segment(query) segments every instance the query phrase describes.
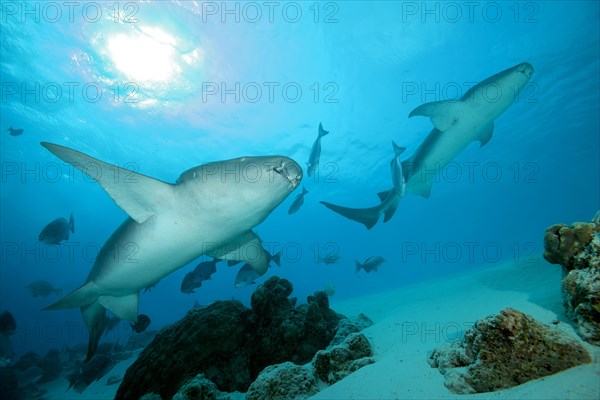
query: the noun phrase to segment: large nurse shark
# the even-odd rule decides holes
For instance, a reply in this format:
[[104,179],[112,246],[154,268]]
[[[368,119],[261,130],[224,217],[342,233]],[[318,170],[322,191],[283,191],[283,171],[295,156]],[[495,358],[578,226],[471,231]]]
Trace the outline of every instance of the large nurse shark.
[[45,309],[80,308],[90,336],[86,361],[93,357],[104,328],[106,308],[119,318],[136,322],[138,314],[138,300],[140,290],[154,285],[162,278],[205,254],[220,259],[233,259],[246,262],[261,276],[268,268],[269,256],[252,228],[261,223],[299,184],[302,178],[302,169],[294,160],[283,156],[246,157],[204,164],[183,172],[174,185],[106,163],[74,150],[54,144],[41,143],[52,153],[97,181],[109,195],[129,216],[116,230],[102,247],[84,285]]
[[[532,76],[534,69],[531,64],[524,62],[494,75],[474,86],[459,100],[449,100],[426,103],[414,109],[408,116],[425,116],[430,118],[434,127],[410,158],[401,163],[401,170],[395,173],[403,177],[403,184],[399,186],[396,182],[391,190],[379,194],[381,204],[368,208],[349,208],[325,202],[320,203],[345,217],[361,223],[370,229],[377,223],[381,215],[385,214],[384,223],[391,219],[403,195],[408,192],[428,198],[437,173],[445,167],[472,142],[479,141],[482,147],[491,140],[494,127],[494,120],[502,114],[515,100]],[[394,165],[399,155],[396,151],[396,155],[392,161],[392,175],[394,175]]]

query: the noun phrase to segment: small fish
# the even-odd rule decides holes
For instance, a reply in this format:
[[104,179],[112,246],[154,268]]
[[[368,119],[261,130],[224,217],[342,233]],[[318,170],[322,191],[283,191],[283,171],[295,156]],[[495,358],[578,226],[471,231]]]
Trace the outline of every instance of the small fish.
[[374,257],[370,257],[362,264],[355,260],[355,272],[357,273],[361,270],[359,269],[363,269],[368,273],[369,273],[373,271],[378,271],[378,268],[386,261],[383,257],[377,256],[372,256]]
[[195,293],[194,289],[201,287],[202,283],[207,280],[211,279],[211,277],[216,271],[216,264],[221,260],[215,259],[211,260],[213,261],[202,262],[198,264],[194,270],[186,274],[183,279],[181,285],[180,289],[182,293],[188,294]]
[[329,284],[325,284],[324,287],[323,291],[330,297],[334,295],[335,295],[336,291],[335,285],[332,283],[327,283]]
[[106,384],[107,386],[112,385],[113,385],[122,381],[124,377],[112,376],[107,379]]
[[19,136],[23,134],[24,130],[25,129],[12,128],[12,126],[7,130],[11,136]]
[[292,214],[296,212],[300,209],[304,202],[304,196],[309,193],[303,186],[303,188],[302,193],[296,196],[288,211],[288,214]]
[[52,284],[44,280],[39,280],[29,284],[24,288],[28,289],[33,297],[42,297],[47,298],[50,294],[54,294],[59,297],[62,295],[62,289],[58,288],[54,288]]
[[74,234],[74,217],[72,212],[68,221],[64,218],[58,218],[46,225],[43,229],[39,235],[39,241],[45,244],[51,245],[56,244],[60,244],[61,241],[69,239],[69,231]]
[[[237,273],[234,284],[234,288],[242,288],[256,283],[256,279],[257,279],[261,276],[248,264],[244,264]],[[273,255],[268,254],[268,258],[269,264],[273,262],[279,267],[281,267],[281,251]]]
[[145,331],[147,329],[151,322],[150,318],[146,315],[141,313],[138,317],[138,321],[134,324],[130,324],[134,333],[141,333]]
[[3,311],[0,315],[0,333],[7,335],[5,336],[10,336],[14,335],[16,328],[16,321],[13,315],[8,311]]
[[329,133],[329,131],[325,131],[320,122],[318,136],[313,145],[310,153],[309,160],[307,163],[307,173],[309,177],[312,176],[319,166],[321,150],[321,138]]
[[[271,262],[275,262],[275,264],[279,267],[281,267],[280,260],[281,262],[281,252],[276,253],[278,254],[272,255],[268,253],[267,254],[269,264]],[[228,260],[227,263],[228,267],[234,266],[242,262],[243,261],[237,260]]]
[[274,255],[267,253],[268,255],[268,261],[269,263],[273,262],[279,267],[281,267],[281,252],[279,252]]
[[256,280],[261,276],[248,264],[244,264],[240,269],[237,274],[235,279],[234,288],[242,288],[256,283]]
[[325,256],[326,257],[320,257],[319,255],[318,261],[319,263],[323,263],[327,265],[335,264],[336,263],[341,259],[340,255],[336,253],[332,253]]

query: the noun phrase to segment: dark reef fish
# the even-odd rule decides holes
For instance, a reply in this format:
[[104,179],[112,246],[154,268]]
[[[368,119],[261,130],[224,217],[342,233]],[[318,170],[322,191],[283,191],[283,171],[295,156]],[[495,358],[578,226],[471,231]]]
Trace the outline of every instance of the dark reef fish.
[[329,254],[324,257],[319,256],[318,261],[318,263],[323,263],[327,265],[329,265],[337,263],[341,258],[340,254],[335,253],[331,253],[333,254]]
[[355,272],[358,273],[362,268],[365,272],[369,273],[373,271],[378,271],[378,268],[387,261],[384,258],[379,256],[374,256],[366,259],[364,263],[361,264],[359,261],[355,260]]
[[[246,264],[241,267],[236,276],[234,284],[234,288],[242,288],[256,283],[256,279],[260,277],[256,272],[252,270],[251,265]],[[267,253],[268,261],[269,263],[273,262],[279,267],[281,267],[281,252],[279,252],[274,255]]]
[[13,315],[8,311],[3,311],[0,315],[0,333],[10,336],[14,335],[16,328],[16,321]]
[[29,284],[24,288],[28,289],[33,297],[42,297],[46,298],[51,294],[53,294],[60,297],[62,293],[62,289],[58,288],[54,288],[52,284],[44,280],[39,280]]
[[216,273],[216,264],[221,260],[215,259],[211,260],[213,261],[208,261],[199,263],[194,270],[186,274],[183,279],[181,285],[180,289],[182,293],[189,294],[195,293],[194,289],[201,287],[202,283],[203,282],[210,279],[213,274]]
[[144,314],[140,314],[138,317],[138,321],[134,324],[130,324],[134,333],[141,333],[145,331],[147,329],[151,322],[151,320],[148,316]]
[[69,232],[73,233],[75,232],[74,221],[74,217],[72,212],[68,221],[64,218],[58,218],[54,220],[44,227],[39,236],[39,241],[45,244],[51,245],[55,244],[59,244],[64,240],[69,240]]
[[9,135],[14,136],[19,136],[23,134],[24,130],[25,129],[12,128],[12,126],[7,130],[9,133]]
[[296,212],[300,209],[304,202],[304,196],[309,193],[303,186],[302,193],[296,196],[288,211],[288,214],[292,214]]

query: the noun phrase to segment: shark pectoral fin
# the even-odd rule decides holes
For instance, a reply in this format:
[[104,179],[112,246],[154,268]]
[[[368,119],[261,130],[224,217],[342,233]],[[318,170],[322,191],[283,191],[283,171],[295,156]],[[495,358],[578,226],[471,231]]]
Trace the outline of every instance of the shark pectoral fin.
[[494,126],[492,121],[491,123],[482,129],[479,135],[480,147],[482,147],[490,141],[492,137]]
[[321,201],[321,203],[331,210],[347,218],[358,222],[365,225],[366,229],[370,229],[378,222],[380,215],[381,211],[381,207],[379,206],[368,208],[352,208],[344,207],[332,204],[327,202]]
[[47,307],[43,309],[44,311],[49,310],[54,310],[83,307],[92,303],[98,298],[98,293],[95,285],[92,281],[87,283],[71,293]]
[[103,307],[107,309],[117,317],[120,319],[135,322],[137,322],[138,310],[139,294],[138,292],[124,296],[115,296],[103,295],[98,297],[98,301]]
[[234,260],[248,264],[260,275],[264,275],[268,269],[269,259],[269,255],[263,247],[261,239],[254,232],[250,230],[230,241],[207,253],[209,256],[225,260]]
[[89,337],[87,353],[84,362],[88,362],[94,355],[97,349],[99,341],[106,326],[106,315],[105,308],[100,305],[96,300],[95,302],[81,308],[81,313],[89,333]]
[[155,214],[166,203],[170,203],[173,190],[173,185],[155,179],[135,172],[106,163],[82,153],[60,145],[44,142],[40,144],[59,158],[75,167],[100,184],[113,200],[132,218],[138,223],[142,223]]
[[409,115],[409,117],[418,116],[425,116],[430,118],[435,128],[442,132],[447,130],[457,121],[465,106],[464,106],[463,102],[454,100],[445,100],[443,101],[432,102],[423,104],[414,109]]

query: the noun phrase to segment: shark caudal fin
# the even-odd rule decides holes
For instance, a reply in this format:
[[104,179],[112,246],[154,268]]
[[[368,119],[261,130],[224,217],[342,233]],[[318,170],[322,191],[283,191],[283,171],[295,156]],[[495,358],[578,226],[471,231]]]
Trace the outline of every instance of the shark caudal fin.
[[327,202],[321,201],[321,205],[322,204],[331,210],[347,218],[358,222],[364,225],[367,229],[371,229],[378,221],[381,213],[381,206],[379,206],[368,208],[352,208],[344,207],[332,204]]
[[81,308],[81,313],[88,331],[88,345],[86,357],[84,361],[86,363],[91,360],[97,349],[100,339],[106,328],[106,313],[105,308],[101,306],[98,302],[94,301],[94,302]]
[[406,147],[402,147],[397,145],[393,140],[392,143],[392,144],[395,156],[400,156],[406,149]]
[[323,129],[322,124],[322,123],[319,124],[319,128],[318,137],[320,138],[330,133],[330,132]]

